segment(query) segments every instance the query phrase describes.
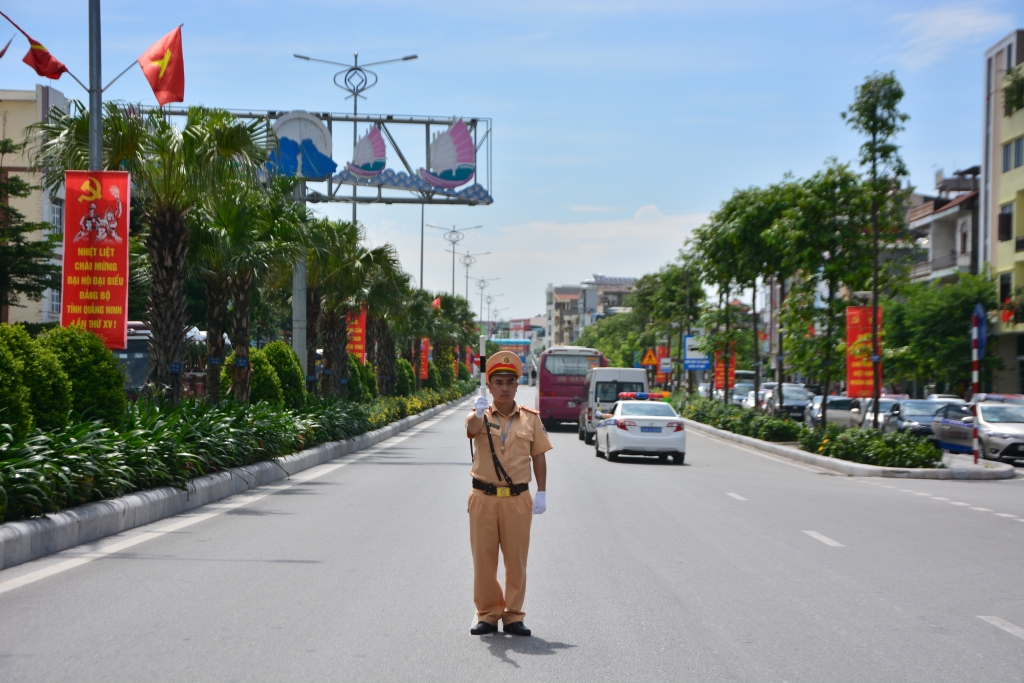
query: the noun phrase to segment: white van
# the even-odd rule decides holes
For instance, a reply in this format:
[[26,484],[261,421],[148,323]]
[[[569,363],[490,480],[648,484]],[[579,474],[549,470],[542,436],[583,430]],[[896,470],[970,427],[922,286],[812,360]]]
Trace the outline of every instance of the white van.
[[580,405],[580,413],[578,421],[578,430],[579,438],[589,445],[594,442],[598,420],[594,417],[596,412],[607,412],[618,399],[618,394],[622,392],[645,392],[649,391],[647,372],[641,368],[594,367],[587,372],[584,382],[583,391],[584,399]]

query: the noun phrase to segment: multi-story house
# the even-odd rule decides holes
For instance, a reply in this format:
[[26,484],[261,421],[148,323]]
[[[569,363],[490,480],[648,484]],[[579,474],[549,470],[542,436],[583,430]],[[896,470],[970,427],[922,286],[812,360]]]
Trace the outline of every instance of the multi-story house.
[[[1024,30],[1016,30],[985,52],[985,87],[982,176],[980,202],[982,236],[989,243],[982,246],[982,251],[988,255],[997,278],[1000,302],[1019,300],[1024,286],[1024,135],[1024,109],[1007,108],[1004,98],[1007,76],[1012,70],[1019,74],[1024,68]],[[995,352],[1003,360],[1003,368],[995,371],[993,389],[998,392],[1021,392],[1024,365],[1024,318],[1019,314],[1006,322],[999,322],[996,328]]]
[[980,248],[978,176],[981,167],[975,166],[955,173],[950,177],[943,177],[941,170],[936,178],[936,188],[939,193],[936,197],[921,197],[922,201],[907,211],[907,227],[920,248],[911,275],[912,281],[929,281],[952,282],[962,273],[978,274],[984,266]]
[[578,338],[582,333],[583,329],[600,319],[621,311],[625,308],[625,302],[627,295],[634,289],[636,278],[629,277],[613,277],[607,276],[603,273],[597,273],[590,278],[582,282],[580,296],[578,300],[578,316],[577,321],[578,327],[574,334]]
[[545,349],[553,346],[570,344],[575,341],[578,322],[578,302],[582,290],[581,286],[555,286],[548,284],[546,292],[546,318]]
[[[68,102],[62,93],[49,86],[37,85],[34,90],[0,90],[0,122],[3,137],[19,142],[25,139],[30,125],[44,120],[53,105],[67,111]],[[50,198],[49,193],[36,188],[27,198],[10,198],[11,204],[23,214],[26,221],[36,223],[47,222],[53,225],[52,232],[62,233],[63,227],[63,187],[60,187],[57,198]],[[40,301],[33,301],[22,297],[17,305],[0,309],[0,322],[19,322],[34,323],[59,322],[61,306],[59,290],[47,290]],[[18,154],[5,156],[2,172],[19,176],[31,185],[38,187],[41,181],[41,174],[30,170],[29,149]],[[57,251],[54,261],[60,263],[61,250]],[[42,233],[36,233],[33,238],[42,239]]]

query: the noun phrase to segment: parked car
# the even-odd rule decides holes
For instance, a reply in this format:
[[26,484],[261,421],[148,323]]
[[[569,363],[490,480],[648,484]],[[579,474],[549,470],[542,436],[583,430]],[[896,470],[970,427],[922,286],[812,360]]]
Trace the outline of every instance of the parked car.
[[769,392],[765,390],[760,390],[757,397],[755,399],[755,392],[750,390],[742,403],[743,408],[754,409],[758,404],[763,412],[766,406],[765,400]]
[[683,464],[686,449],[684,423],[670,404],[660,401],[623,399],[615,403],[607,414],[602,412],[597,427],[595,454],[599,457],[603,455],[610,461],[617,461],[620,455],[658,456],[665,463],[671,455],[673,464]]
[[649,390],[646,370],[638,368],[595,367],[588,370],[584,380],[583,393],[578,421],[578,437],[587,444],[593,444],[596,433],[597,418],[594,413],[610,410],[611,405],[619,399],[619,394],[625,392],[645,392]]
[[950,399],[939,400],[929,399],[921,400],[905,399],[896,401],[885,415],[880,427],[884,433],[910,433],[932,439],[936,438],[931,424],[934,416],[948,405],[964,403],[959,399],[954,400]]
[[[861,412],[860,422],[857,426],[870,429],[874,426],[874,421],[873,399],[863,399],[860,404]],[[879,400],[880,412],[878,419],[878,428],[881,429],[885,415],[899,399],[908,399],[909,395],[883,395]]]
[[802,386],[784,383],[780,390],[781,394],[781,407],[778,400],[774,398],[774,390],[772,399],[768,399],[769,413],[777,417],[786,416],[795,420],[803,420],[805,408],[813,398],[813,394]]
[[804,423],[811,428],[816,428],[817,426],[815,415],[817,412],[820,416],[820,407],[824,397],[820,395],[815,395],[807,405],[804,412]]
[[1024,458],[1024,405],[1009,401],[986,401],[970,404],[949,404],[933,418],[932,424],[939,446],[953,453],[973,453],[973,434],[976,423],[978,429],[979,450],[982,457],[993,460],[1016,460]]
[[[860,399],[855,399],[845,396],[834,396],[826,396],[827,408],[827,419],[829,424],[834,424],[844,427],[850,427],[860,423]],[[809,424],[813,427],[818,427],[821,421],[822,407],[820,401],[811,415]]]

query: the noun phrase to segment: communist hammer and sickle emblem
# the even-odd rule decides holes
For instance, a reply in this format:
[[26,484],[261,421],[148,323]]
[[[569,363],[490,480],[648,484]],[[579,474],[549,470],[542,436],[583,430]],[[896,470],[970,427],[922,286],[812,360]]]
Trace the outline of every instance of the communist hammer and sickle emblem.
[[87,201],[92,202],[98,200],[102,197],[102,192],[100,183],[96,178],[89,176],[83,183],[80,188],[83,193],[78,199],[79,202]]
[[158,78],[162,78],[166,70],[172,55],[171,49],[167,49],[164,55],[159,61],[154,61],[150,64],[160,67],[159,71]]

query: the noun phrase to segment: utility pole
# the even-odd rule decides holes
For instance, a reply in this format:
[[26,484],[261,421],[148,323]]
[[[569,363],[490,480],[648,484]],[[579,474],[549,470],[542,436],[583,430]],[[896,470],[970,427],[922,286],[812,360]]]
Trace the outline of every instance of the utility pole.
[[484,255],[488,255],[492,252],[485,252],[474,254],[468,252],[464,255],[460,256],[460,261],[465,267],[465,273],[466,283],[465,296],[468,303],[468,294],[469,268],[477,262],[476,256]]
[[89,0],[88,8],[89,18],[89,171],[102,171],[102,98],[101,41],[100,0]]

